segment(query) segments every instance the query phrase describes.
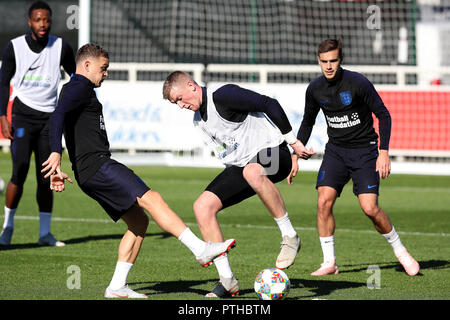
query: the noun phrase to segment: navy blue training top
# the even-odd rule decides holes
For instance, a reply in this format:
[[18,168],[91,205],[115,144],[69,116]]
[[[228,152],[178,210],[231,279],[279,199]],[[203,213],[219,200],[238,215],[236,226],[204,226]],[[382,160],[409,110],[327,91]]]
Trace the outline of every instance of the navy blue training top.
[[[226,84],[213,92],[213,101],[216,109],[222,118],[232,122],[243,122],[247,117],[249,112],[264,112],[268,117],[280,130],[282,134],[286,134],[292,130],[291,125],[283,109],[277,100],[272,98],[234,84]],[[200,108],[200,114],[205,122],[207,118],[207,101],[206,88],[202,87],[202,104]]]
[[102,105],[98,100],[94,89],[94,85],[90,80],[83,76],[75,73],[67,84],[63,85],[60,95],[57,107],[50,118],[50,141],[51,151],[61,153],[62,149],[61,141],[63,130],[69,156],[76,179],[81,184],[91,177],[111,155],[109,143],[105,127],[102,109]]
[[355,148],[376,145],[378,141],[378,136],[373,127],[372,112],[379,119],[380,149],[388,151],[391,128],[391,118],[388,110],[371,82],[361,74],[340,68],[334,79],[328,80],[323,75],[311,82],[306,91],[306,95],[304,115],[297,137],[305,146],[308,141],[319,110],[323,111],[328,127],[327,131],[329,138],[329,142],[342,147]]

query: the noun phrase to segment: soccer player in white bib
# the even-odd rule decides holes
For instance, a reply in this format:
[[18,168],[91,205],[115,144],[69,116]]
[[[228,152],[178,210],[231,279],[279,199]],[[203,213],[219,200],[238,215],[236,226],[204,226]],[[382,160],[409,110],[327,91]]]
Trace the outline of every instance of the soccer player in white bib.
[[[40,172],[41,163],[45,161],[50,154],[48,127],[49,118],[56,106],[58,85],[60,81],[61,65],[70,76],[75,70],[75,62],[74,53],[70,45],[60,38],[49,34],[52,22],[52,11],[46,2],[38,1],[30,5],[28,24],[31,30],[26,34],[13,39],[8,44],[4,52],[0,74],[0,119],[3,137],[11,140],[12,170],[12,176],[7,186],[4,213],[5,217],[2,232],[0,236],[0,245],[10,245],[14,227],[14,217],[23,192],[23,187],[29,170],[31,154],[35,154],[37,187],[36,196],[39,210],[40,226],[40,233],[38,239],[38,245],[64,246],[63,242],[57,240],[50,231],[51,218],[53,206],[53,194],[49,186],[49,179],[45,179]],[[7,108],[11,85],[13,90],[12,124],[7,121]]]
[[[222,242],[224,238],[216,216],[220,210],[238,203],[257,194],[277,223],[281,232],[282,240],[281,251],[276,260],[276,266],[281,269],[285,269],[292,265],[300,248],[300,238],[292,225],[282,197],[275,183],[287,178],[292,167],[292,158],[287,145],[289,144],[300,157],[309,158],[314,152],[305,148],[293,133],[288,118],[277,100],[240,87],[232,84],[225,85],[214,91],[200,86],[187,74],[178,70],[169,75],[163,85],[163,97],[183,109],[188,109],[195,112],[193,120],[195,125],[204,133],[205,141],[226,167],[207,187],[194,204],[194,210],[204,241]],[[227,254],[215,259],[214,263],[218,271],[220,280],[216,288],[206,297],[228,297],[237,295],[239,291],[238,282],[231,269]]]

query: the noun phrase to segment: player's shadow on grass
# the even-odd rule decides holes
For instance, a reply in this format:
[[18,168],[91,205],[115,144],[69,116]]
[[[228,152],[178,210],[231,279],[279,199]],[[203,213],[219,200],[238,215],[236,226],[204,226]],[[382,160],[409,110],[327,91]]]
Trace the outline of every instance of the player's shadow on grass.
[[[339,272],[342,273],[349,273],[365,271],[371,266],[376,266],[380,269],[394,269],[398,272],[404,273],[405,271],[401,264],[397,261],[395,262],[383,262],[367,264],[349,265],[343,265]],[[425,261],[418,261],[420,266],[420,270],[432,269],[446,269],[450,268],[450,261],[442,260],[427,260]],[[419,271],[418,275],[423,276],[423,274]],[[352,269],[345,269],[348,267],[355,267]]]
[[[67,245],[72,245],[77,244],[94,241],[109,240],[119,240],[123,238],[123,234],[109,234],[107,235],[94,235],[75,238],[65,240],[61,240]],[[26,249],[46,247],[37,244],[37,242],[35,243],[12,244],[6,246],[0,245],[0,251]],[[164,239],[172,237],[169,233],[160,232],[158,233],[147,233],[145,238],[154,238],[158,237],[158,239]]]
[[132,288],[134,290],[138,292],[143,293],[150,296],[154,295],[169,294],[195,294],[204,297],[209,291],[195,287],[211,282],[212,283],[217,282],[217,280],[211,279],[205,280],[182,280],[172,281],[150,282],[144,282],[128,283]]
[[347,281],[331,280],[327,280],[320,278],[316,280],[301,279],[297,279],[293,278],[295,279],[290,279],[291,285],[291,292],[293,288],[294,289],[302,288],[307,290],[309,294],[297,296],[288,295],[285,300],[294,300],[308,298],[319,298],[322,296],[326,296],[330,294],[335,291],[340,290],[363,287],[367,286],[366,282],[355,282]]
[[[113,234],[109,235],[98,235],[75,238],[63,241],[68,245],[71,244],[75,244],[93,241],[118,239],[116,240],[118,240],[122,239],[124,235],[122,234]],[[158,233],[146,233],[146,238],[153,238],[157,237],[160,239],[164,239],[172,237],[172,235],[168,233],[164,232],[160,232]]]
[[[173,294],[186,294],[197,295],[200,297],[204,297],[210,290],[206,290],[196,287],[211,283],[211,290],[217,281],[217,280],[210,279],[208,280],[184,280],[172,281],[150,282],[141,282],[129,283],[133,290],[150,296],[154,295]],[[312,298],[326,296],[332,292],[337,290],[362,287],[367,286],[366,282],[362,283],[346,281],[317,280],[295,279],[291,279],[291,288],[303,288],[308,291],[309,294],[298,296],[288,296],[285,300],[296,300],[304,298]],[[235,297],[234,300],[245,300],[249,299],[254,300],[257,298],[253,288],[241,288],[239,296]]]
[[[344,281],[336,280],[339,278],[334,276],[332,280],[321,277],[316,279],[305,279],[291,278],[291,293],[285,300],[295,300],[309,298],[319,298],[330,294],[338,290],[343,290],[355,288],[366,287],[367,283],[365,281],[361,282]],[[209,291],[198,287],[210,283],[212,290],[217,280],[211,279],[205,280],[189,280],[167,281],[143,282],[129,283],[134,290],[150,295],[177,294],[193,294],[203,298]],[[366,271],[369,265],[378,265],[380,269],[395,269],[400,272],[404,273],[403,267],[397,262],[379,263],[352,265],[343,265],[339,273],[345,273]],[[446,269],[450,268],[450,261],[442,260],[429,260],[425,261],[419,261],[422,270],[431,269]],[[239,296],[233,299],[240,300],[255,299],[256,297],[253,288],[241,288]],[[293,295],[292,289],[302,289],[299,295]],[[352,269],[346,269],[349,267],[355,267]]]
[[36,243],[26,243],[24,244],[15,244],[4,246],[6,245],[0,245],[0,251],[15,250],[21,249],[40,248],[41,246]]
[[[182,280],[172,281],[150,282],[144,282],[128,283],[132,288],[138,292],[146,294],[150,296],[154,295],[171,294],[189,294],[198,295],[199,298],[203,298],[207,294],[214,288],[217,283],[218,279],[208,279],[204,280]],[[248,289],[240,288],[240,294],[232,299],[238,300],[249,299],[255,299],[256,295],[253,288]],[[195,287],[204,285],[210,283],[211,290],[207,290]]]

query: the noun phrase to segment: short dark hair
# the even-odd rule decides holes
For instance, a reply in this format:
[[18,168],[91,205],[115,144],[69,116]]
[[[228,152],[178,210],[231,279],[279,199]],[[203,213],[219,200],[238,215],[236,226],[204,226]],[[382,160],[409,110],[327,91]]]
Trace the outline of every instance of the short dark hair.
[[42,1],[35,1],[30,7],[28,11],[29,18],[31,18],[32,13],[34,10],[43,9],[48,10],[50,14],[51,17],[52,15],[52,11],[50,7],[46,2]]
[[90,57],[95,58],[101,57],[101,56],[106,58],[109,59],[109,55],[107,51],[97,44],[93,43],[87,43],[78,49],[76,56],[76,63],[77,63],[83,59]]
[[342,62],[343,58],[342,45],[342,40],[340,39],[327,39],[323,41],[318,45],[318,56],[322,53],[328,52],[331,51],[338,49],[339,51],[339,57]]

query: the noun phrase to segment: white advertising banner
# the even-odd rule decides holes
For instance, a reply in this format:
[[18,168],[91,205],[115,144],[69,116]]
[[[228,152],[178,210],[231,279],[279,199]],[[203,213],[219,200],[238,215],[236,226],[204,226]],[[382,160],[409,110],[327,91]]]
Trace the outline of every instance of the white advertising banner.
[[203,147],[201,138],[192,123],[193,112],[188,110],[182,110],[162,98],[162,83],[119,83],[111,81],[103,83],[101,88],[96,89],[98,99],[102,103],[105,122],[111,149],[167,150],[192,150],[199,147]]
[[[189,150],[204,148],[203,140],[198,131],[194,127],[192,122],[193,112],[189,110],[182,110],[175,105],[170,103],[162,98],[162,83],[152,82],[140,82],[132,84],[121,82],[105,81],[100,88],[96,89],[98,98],[103,105],[103,111],[111,149],[166,150]],[[294,133],[297,134],[303,115],[306,85],[293,85],[287,84],[281,85],[269,84],[265,85],[255,84],[239,84],[241,86],[277,99],[284,109],[291,123]],[[328,139],[326,133],[326,124],[322,112],[320,112],[307,146],[312,148],[317,152],[323,152],[325,144]],[[214,83],[207,85],[209,89],[214,90],[223,84]]]

